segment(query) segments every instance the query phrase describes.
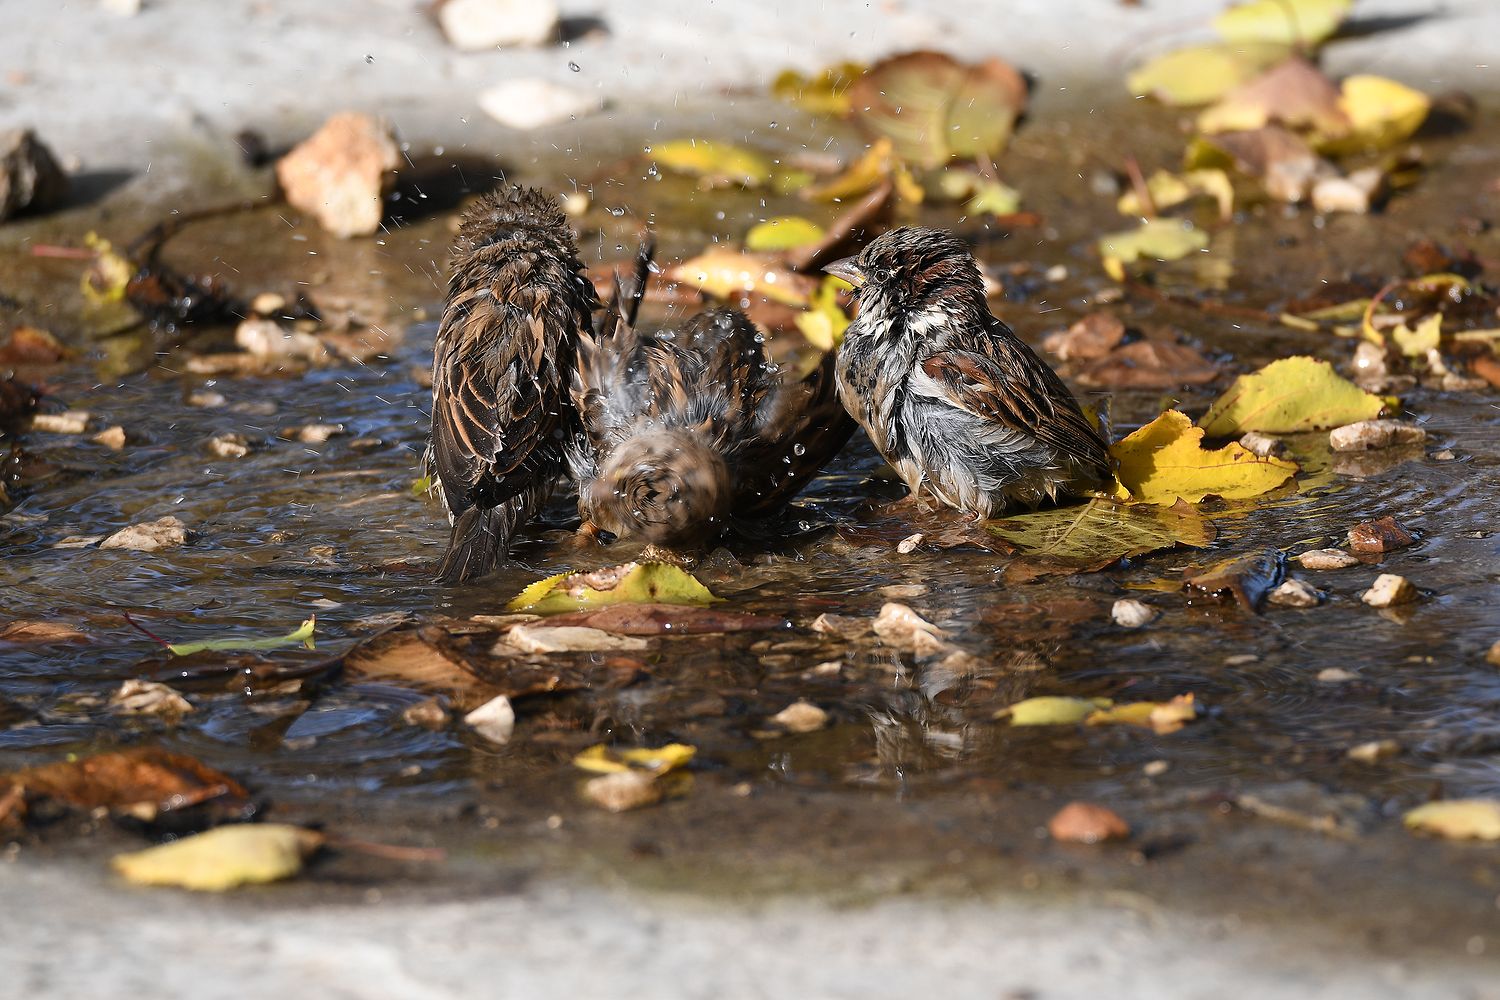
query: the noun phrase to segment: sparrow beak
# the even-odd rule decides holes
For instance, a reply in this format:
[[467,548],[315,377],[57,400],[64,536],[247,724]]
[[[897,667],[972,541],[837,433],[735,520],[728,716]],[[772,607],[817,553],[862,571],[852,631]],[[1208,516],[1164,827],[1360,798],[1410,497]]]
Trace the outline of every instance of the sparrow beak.
[[856,289],[860,288],[865,284],[867,279],[865,274],[857,264],[855,257],[848,257],[829,263],[822,268],[825,272],[848,282]]

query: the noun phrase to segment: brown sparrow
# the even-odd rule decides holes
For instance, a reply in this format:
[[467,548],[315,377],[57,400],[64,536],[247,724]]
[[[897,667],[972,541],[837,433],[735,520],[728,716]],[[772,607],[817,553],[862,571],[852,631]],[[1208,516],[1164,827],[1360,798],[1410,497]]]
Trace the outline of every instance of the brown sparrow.
[[857,256],[829,264],[825,270],[854,284],[859,301],[859,314],[844,335],[837,362],[838,391],[844,405],[916,498],[926,492],[942,503],[985,519],[1013,502],[1028,506],[1105,487],[1113,473],[1105,442],[1055,372],[988,309],[978,266],[968,247],[950,233],[939,229],[907,227],[884,232]]
[[835,394],[831,354],[803,380],[785,379],[763,350],[761,335],[741,311],[718,308],[695,315],[679,327],[646,334],[636,326],[636,312],[649,275],[651,247],[643,247],[630,289],[616,288],[599,330],[582,338],[572,393],[584,429],[570,453],[585,535],[605,531],[667,549],[686,550],[713,540],[733,519],[754,519],[777,513],[838,451],[854,431]]
[[563,469],[565,444],[578,431],[567,393],[579,337],[589,326],[598,301],[579,261],[576,241],[555,199],[535,189],[517,187],[484,195],[464,213],[452,251],[447,299],[434,345],[432,429],[426,464],[435,477],[453,526],[448,548],[439,565],[438,580],[451,583],[484,575],[507,557],[515,532],[533,516]]

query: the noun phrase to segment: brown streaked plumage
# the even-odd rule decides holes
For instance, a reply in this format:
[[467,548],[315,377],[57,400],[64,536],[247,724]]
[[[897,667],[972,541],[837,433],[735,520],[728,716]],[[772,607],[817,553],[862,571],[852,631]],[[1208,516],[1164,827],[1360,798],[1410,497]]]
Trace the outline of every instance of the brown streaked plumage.
[[649,334],[637,329],[634,317],[650,271],[650,245],[643,247],[630,290],[616,289],[600,329],[581,340],[573,396],[585,431],[570,454],[585,531],[596,528],[670,549],[690,549],[712,540],[732,519],[764,517],[778,512],[846,442],[854,427],[835,395],[832,355],[803,380],[786,380],[766,355],[757,328],[738,310],[717,309],[699,313],[677,328]]
[[432,432],[427,458],[454,526],[449,545],[437,571],[440,582],[458,582],[484,575],[506,558],[515,532],[532,517],[563,468],[565,443],[577,430],[567,391],[580,333],[589,326],[597,300],[583,272],[574,237],[555,200],[538,190],[518,187],[486,194],[465,212],[452,251],[447,299],[434,347]]
[[825,269],[856,284],[861,306],[840,347],[837,371],[840,399],[916,497],[928,493],[944,504],[985,518],[1014,502],[1028,506],[1101,488],[1113,475],[1106,444],[1056,373],[988,309],[978,268],[971,251],[948,231],[908,226],[878,236],[859,256],[831,264]]

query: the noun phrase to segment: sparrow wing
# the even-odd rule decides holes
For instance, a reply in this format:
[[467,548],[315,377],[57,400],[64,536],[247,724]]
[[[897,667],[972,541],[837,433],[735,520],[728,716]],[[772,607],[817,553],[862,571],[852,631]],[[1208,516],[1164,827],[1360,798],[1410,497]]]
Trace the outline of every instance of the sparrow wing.
[[990,318],[1000,328],[978,351],[944,351],[922,361],[921,370],[933,384],[937,396],[950,405],[985,420],[991,420],[1035,438],[1106,477],[1113,473],[1105,442],[1056,373],[996,319]]
[[433,468],[441,482],[451,511],[456,515],[476,503],[492,506],[518,491],[517,480],[529,474],[522,465],[541,446],[551,441],[560,421],[565,386],[558,356],[570,338],[566,323],[569,310],[556,310],[545,291],[530,297],[530,301],[502,298],[498,290],[485,283],[453,297],[445,310],[435,344],[432,450]]

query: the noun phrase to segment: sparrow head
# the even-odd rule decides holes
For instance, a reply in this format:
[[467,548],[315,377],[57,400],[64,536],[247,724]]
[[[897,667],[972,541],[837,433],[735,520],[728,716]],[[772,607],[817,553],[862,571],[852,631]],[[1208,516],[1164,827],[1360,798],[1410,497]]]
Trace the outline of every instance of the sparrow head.
[[536,188],[514,186],[506,188],[497,188],[479,197],[464,210],[451,250],[453,278],[460,279],[465,275],[470,265],[481,261],[495,263],[515,261],[519,267],[518,278],[526,278],[536,266],[568,276],[565,280],[586,307],[592,309],[596,304],[592,285],[583,275],[575,237],[557,199]]
[[613,452],[588,488],[593,522],[620,537],[635,537],[666,548],[688,548],[706,541],[721,528],[732,499],[729,471],[721,455],[690,432],[675,430],[651,432],[632,437]]
[[823,270],[852,283],[860,300],[860,316],[877,320],[919,314],[935,309],[951,315],[964,311],[984,311],[985,305],[983,282],[974,255],[964,243],[947,230],[924,227],[902,227],[885,232],[865,247],[857,256],[833,262]]

